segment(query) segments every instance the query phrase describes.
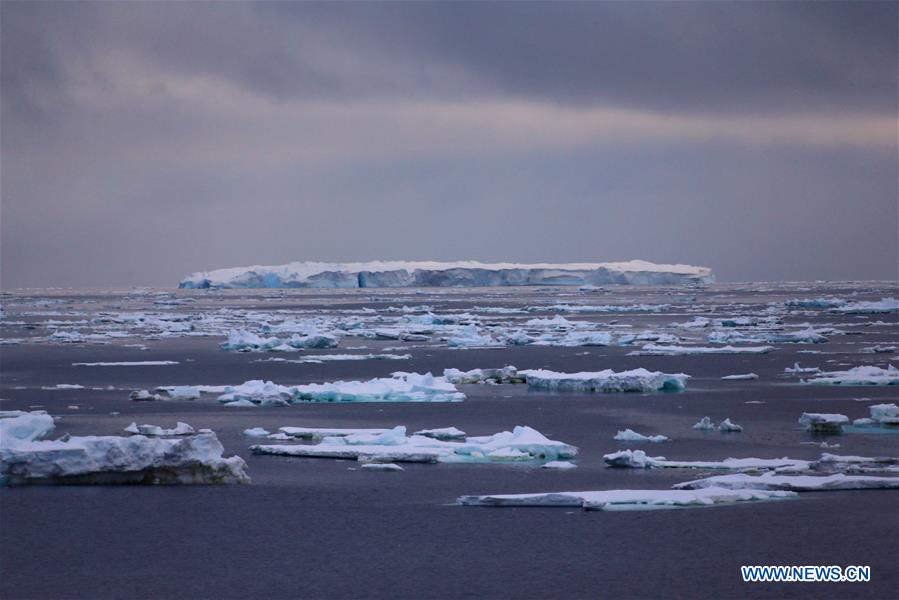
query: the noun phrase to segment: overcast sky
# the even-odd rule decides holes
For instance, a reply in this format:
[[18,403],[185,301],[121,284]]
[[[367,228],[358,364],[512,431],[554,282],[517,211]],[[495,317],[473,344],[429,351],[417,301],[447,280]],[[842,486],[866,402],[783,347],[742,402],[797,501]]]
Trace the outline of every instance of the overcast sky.
[[2,58],[2,211],[0,217],[3,286],[174,285],[191,271],[231,266],[314,260],[424,259],[549,262],[643,259],[711,266],[722,281],[793,279],[896,279],[899,259],[897,244],[897,2],[441,3],[21,3],[0,3]]

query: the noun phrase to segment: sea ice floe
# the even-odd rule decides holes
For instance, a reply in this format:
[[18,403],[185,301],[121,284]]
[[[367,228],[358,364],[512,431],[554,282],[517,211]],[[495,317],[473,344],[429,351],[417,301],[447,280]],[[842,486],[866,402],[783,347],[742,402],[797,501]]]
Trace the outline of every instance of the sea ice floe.
[[381,428],[323,428],[295,427],[291,426],[278,428],[280,432],[285,434],[292,438],[307,440],[320,440],[327,437],[334,437],[356,435],[378,435],[389,431],[389,429]]
[[877,314],[895,312],[899,312],[899,299],[893,298],[884,298],[879,301],[866,301],[852,302],[839,306],[833,308],[834,311],[845,314]]
[[715,430],[715,427],[710,418],[711,417],[705,416],[698,422],[692,426],[692,429],[700,431],[711,431]]
[[610,467],[627,468],[680,468],[703,469],[747,470],[758,469],[773,469],[785,467],[795,467],[807,469],[811,463],[809,461],[786,458],[772,459],[744,458],[745,459],[730,458],[720,461],[686,461],[668,460],[662,456],[651,457],[641,450],[622,450],[603,456],[605,461]]
[[526,375],[520,372],[512,365],[501,368],[479,369],[474,369],[467,371],[462,371],[450,368],[444,370],[443,376],[447,382],[454,384],[467,384],[490,383],[502,384],[515,383],[526,383]]
[[256,427],[252,428],[244,429],[243,433],[245,436],[252,437],[264,437],[268,436],[272,433],[261,427]]
[[519,372],[526,375],[528,387],[532,389],[554,391],[603,393],[624,392],[683,391],[690,375],[682,374],[668,374],[657,371],[653,372],[640,368],[628,371],[616,372],[610,369],[594,372],[564,373],[539,369]]
[[193,427],[186,423],[180,421],[176,423],[176,427],[171,429],[165,429],[160,426],[147,424],[139,425],[133,422],[123,430],[127,433],[136,435],[155,436],[173,436],[192,435],[196,433]]
[[72,366],[122,366],[126,367],[143,366],[164,366],[181,364],[177,361],[162,360],[160,361],[135,361],[113,362],[82,362],[72,363]]
[[820,373],[821,369],[817,367],[801,367],[799,362],[795,362],[793,367],[786,367],[784,370],[785,373],[794,374],[809,374]]
[[213,432],[175,438],[149,437],[145,435],[119,436],[68,436],[64,439],[53,441],[39,440],[52,430],[52,418],[44,413],[30,413],[0,420],[0,483],[8,485],[29,484],[184,484],[249,483],[244,459],[237,456],[223,458],[223,448]]
[[434,439],[447,441],[454,440],[464,440],[467,434],[463,431],[455,427],[444,428],[428,429],[416,431],[413,435],[434,438]]
[[577,467],[577,465],[569,461],[551,461],[542,465],[541,468],[547,469],[562,470],[568,470],[573,469]]
[[743,432],[743,427],[730,421],[730,418],[725,418],[718,426],[718,430],[722,432],[728,433],[733,432]]
[[515,507],[581,507],[588,510],[618,511],[641,510],[655,510],[688,507],[703,507],[740,502],[781,499],[795,497],[796,493],[790,491],[742,489],[734,490],[713,487],[694,490],[612,490],[598,491],[466,496],[461,496],[457,501],[463,506]]
[[841,473],[823,476],[817,475],[782,475],[770,472],[759,475],[752,475],[740,473],[714,476],[697,480],[676,484],[674,489],[702,489],[713,487],[731,489],[784,490],[797,492],[812,491],[843,490],[874,489],[899,489],[899,477],[863,476],[848,475]]
[[253,362],[276,362],[301,364],[310,363],[322,363],[336,361],[388,360],[407,360],[412,358],[412,354],[399,354],[383,353],[381,354],[316,354],[304,356],[298,359],[272,358],[261,359]]
[[[522,426],[488,436],[469,436],[463,441],[445,441],[418,435],[406,436],[405,426],[398,427],[378,433],[353,433],[341,436],[325,436],[320,443],[313,445],[255,445],[250,448],[256,454],[265,454],[346,459],[354,459],[364,462],[413,462],[484,463],[530,461],[552,461],[575,457],[578,448],[561,442],[551,440],[533,428]],[[289,434],[287,428],[281,429]]]
[[860,366],[844,371],[821,372],[811,379],[803,380],[803,383],[819,385],[846,385],[850,386],[863,385],[899,385],[899,370],[892,365],[888,365],[887,369],[874,366]]
[[857,427],[899,427],[899,407],[894,403],[886,403],[869,406],[870,418],[855,419],[852,424]]
[[285,340],[275,337],[264,338],[250,331],[241,329],[237,330],[231,329],[227,341],[219,345],[224,350],[241,352],[294,351],[304,349],[320,349],[337,347],[340,341],[339,337],[326,333],[310,333],[302,336],[295,334]]
[[229,386],[224,389],[224,394],[219,397],[219,402],[228,403],[243,400],[262,405],[294,404],[304,402],[453,402],[462,401],[465,397],[454,385],[443,378],[425,374],[397,372],[390,378],[377,378],[366,381],[342,381],[291,386],[282,386],[269,381],[252,380],[238,386]]
[[391,472],[402,471],[405,469],[403,467],[394,463],[367,463],[360,465],[363,470],[384,471]]
[[830,434],[838,434],[842,432],[843,425],[847,425],[849,421],[848,417],[842,414],[822,413],[803,413],[797,422],[802,425],[809,431],[813,433]]
[[729,345],[709,347],[647,344],[640,350],[628,353],[628,356],[643,356],[654,355],[669,356],[703,354],[765,354],[775,349],[771,346],[733,346]]
[[669,438],[663,435],[657,435],[647,436],[636,432],[630,429],[625,429],[625,430],[617,432],[613,439],[618,441],[635,442],[647,442],[658,443],[668,441]]
[[748,373],[746,374],[738,374],[723,376],[720,378],[723,380],[755,380],[759,378],[758,374],[752,373]]
[[826,342],[828,338],[819,331],[811,328],[792,332],[764,332],[749,334],[741,331],[727,330],[714,331],[707,336],[710,343],[730,344],[735,343],[764,343],[768,344],[779,343],[788,343],[805,344]]

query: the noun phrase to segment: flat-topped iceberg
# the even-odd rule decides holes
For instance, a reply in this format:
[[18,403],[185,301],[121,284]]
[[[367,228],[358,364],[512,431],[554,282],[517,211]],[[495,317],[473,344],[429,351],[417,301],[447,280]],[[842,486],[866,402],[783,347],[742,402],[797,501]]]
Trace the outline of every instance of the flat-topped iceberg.
[[636,432],[629,428],[617,432],[613,439],[617,441],[636,442],[645,442],[658,443],[668,441],[669,437],[662,435],[657,435],[647,436]]
[[773,459],[743,458],[745,459],[730,458],[720,461],[684,461],[668,460],[662,456],[651,457],[641,450],[622,450],[617,452],[604,455],[604,460],[610,467],[623,468],[683,468],[706,469],[742,470],[759,469],[773,469],[785,467],[810,468],[810,461],[791,459],[787,458]]
[[734,489],[708,487],[694,490],[611,490],[597,491],[465,496],[458,497],[458,503],[465,506],[516,507],[581,507],[588,510],[618,511],[639,510],[653,510],[690,507],[706,507],[715,505],[742,502],[781,499],[796,497],[796,492],[774,490]]
[[853,426],[860,427],[888,427],[899,428],[899,407],[894,403],[885,403],[876,405],[869,406],[870,417],[857,419],[853,420]]
[[642,368],[628,371],[616,372],[610,369],[594,372],[564,373],[539,369],[519,372],[526,375],[529,388],[541,390],[601,393],[618,392],[630,392],[681,391],[685,389],[689,374],[668,374],[656,371],[652,372]]
[[886,369],[874,366],[860,366],[844,371],[819,372],[814,378],[802,381],[803,383],[819,385],[845,385],[849,386],[868,385],[899,385],[899,370],[892,365],[888,365]]
[[63,440],[45,441],[38,439],[52,431],[52,424],[47,422],[48,414],[28,414],[0,420],[3,431],[0,437],[0,483],[8,485],[35,484],[191,484],[248,483],[247,464],[238,456],[223,458],[223,446],[212,432],[171,439],[142,435],[122,436],[73,436]]
[[899,489],[899,477],[862,476],[839,473],[824,476],[816,475],[782,475],[772,472],[759,475],[751,475],[742,473],[713,476],[697,480],[676,484],[674,489],[701,489],[715,487],[730,489],[785,490],[798,492],[809,491],[874,489]]
[[849,421],[848,417],[842,414],[824,413],[803,413],[797,422],[802,425],[809,431],[813,433],[828,434],[841,434],[843,425],[848,425]]
[[424,374],[397,372],[390,378],[376,378],[366,381],[343,381],[286,386],[276,384],[270,381],[252,380],[237,386],[226,386],[218,401],[227,404],[246,402],[262,406],[294,404],[304,402],[456,402],[464,400],[465,396],[451,383],[442,377],[436,377],[430,374]]
[[[359,460],[363,462],[492,463],[531,461],[552,461],[571,458],[577,454],[577,447],[550,439],[531,427],[517,426],[511,431],[504,431],[488,436],[470,436],[461,441],[446,441],[427,436],[415,434],[407,437],[404,425],[388,430],[381,430],[376,433],[355,433],[339,436],[325,436],[320,443],[313,445],[253,445],[250,450],[256,454],[262,454]],[[286,427],[281,430],[289,434]]]
[[475,261],[442,262],[426,261],[380,261],[347,263],[297,262],[279,266],[258,266],[230,268],[193,273],[180,282],[179,288],[338,288],[484,286],[562,285],[573,286],[612,284],[650,285],[655,284],[701,284],[714,282],[714,276],[709,268],[678,264],[656,264],[639,260],[629,262],[538,264],[502,263],[483,263]]

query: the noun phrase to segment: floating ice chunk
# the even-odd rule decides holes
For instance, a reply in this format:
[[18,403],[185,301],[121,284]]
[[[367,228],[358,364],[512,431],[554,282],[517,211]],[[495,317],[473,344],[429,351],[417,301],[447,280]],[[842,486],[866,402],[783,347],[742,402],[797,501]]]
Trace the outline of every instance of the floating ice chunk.
[[641,368],[628,371],[615,372],[610,369],[597,372],[564,373],[539,369],[519,372],[526,375],[528,386],[533,389],[556,391],[591,392],[605,393],[610,392],[631,392],[680,391],[684,389],[689,375],[682,374],[668,374],[657,371],[653,372]]
[[561,336],[549,334],[545,334],[537,338],[534,342],[535,345],[542,345],[568,347],[593,346],[608,346],[613,344],[613,335],[607,332],[583,331],[570,331]]
[[291,395],[290,402],[310,401],[315,402],[453,402],[462,401],[465,396],[451,383],[440,377],[435,377],[429,373],[424,375],[415,373],[395,372],[392,378],[384,378],[372,379],[366,382],[355,381],[300,385],[289,388]]
[[575,327],[576,323],[568,320],[559,315],[557,315],[551,318],[538,318],[527,320],[524,327],[540,329],[569,329]]
[[799,362],[795,362],[793,367],[788,367],[784,369],[785,373],[795,374],[808,373],[820,373],[821,369],[817,367],[801,367]]
[[231,403],[244,400],[255,404],[271,406],[276,405],[286,405],[293,396],[292,388],[275,384],[271,381],[251,380],[237,386],[229,386],[225,388],[225,393],[218,397],[218,401],[224,403]]
[[494,339],[489,335],[480,333],[476,325],[474,324],[461,328],[452,336],[447,338],[446,342],[449,348],[466,348],[487,347],[503,345],[502,343]]
[[577,467],[577,465],[571,462],[567,461],[551,461],[542,465],[541,468],[559,470],[568,470],[573,469]]
[[406,426],[397,426],[392,429],[377,433],[352,433],[344,436],[326,437],[323,439],[322,444],[337,444],[375,446],[399,446],[407,443],[406,430]]
[[711,421],[710,417],[705,416],[698,422],[692,426],[692,429],[702,431],[711,431],[715,430],[715,425]]
[[223,350],[240,352],[257,351],[267,351],[283,345],[282,341],[275,337],[264,338],[250,331],[241,329],[237,330],[232,329],[229,332],[227,341],[219,345]]
[[54,430],[54,419],[43,410],[29,412],[19,411],[4,411],[0,420],[0,447],[8,447],[41,439]]
[[260,406],[250,401],[245,399],[237,400],[223,403],[223,406],[231,407],[246,408],[252,407],[254,408]]
[[863,348],[860,352],[868,354],[887,353],[891,353],[896,351],[899,347],[895,346],[877,345],[876,346]]
[[676,323],[670,324],[675,327],[685,328],[690,329],[705,328],[710,326],[712,322],[710,319],[703,317],[699,316],[695,316],[690,322]]
[[718,430],[725,433],[730,432],[743,432],[743,427],[737,424],[731,422],[729,418],[725,418],[718,426]]
[[428,429],[416,431],[413,435],[433,438],[439,440],[447,441],[460,440],[464,440],[466,436],[465,432],[455,427],[446,428]]
[[167,392],[168,399],[179,401],[190,401],[200,399],[201,391],[198,386],[175,386],[168,389]]
[[222,458],[223,448],[214,433],[202,433],[194,436],[169,439],[137,435],[128,437],[102,436],[71,437],[66,441],[33,441],[0,448],[0,482],[11,485],[35,483],[50,484],[188,484],[249,483],[244,459],[237,456]]
[[815,299],[793,299],[785,302],[785,306],[793,308],[835,308],[846,304],[847,301],[833,297],[826,298],[822,297]]
[[55,389],[60,390],[65,390],[84,389],[84,386],[76,384],[56,384],[55,386],[49,387],[42,387],[42,389],[49,390]]
[[244,429],[243,433],[245,436],[252,437],[265,437],[270,435],[270,432],[265,429],[261,427],[256,427],[252,428]]
[[318,440],[327,437],[347,436],[356,434],[369,435],[375,435],[385,433],[389,429],[377,428],[358,429],[344,428],[317,428],[295,427],[280,427],[279,431],[293,438],[314,440]]
[[328,288],[462,286],[552,285],[645,284],[681,284],[714,282],[711,269],[686,265],[662,265],[636,260],[627,262],[606,263],[534,264],[499,263],[482,263],[475,261],[443,262],[413,261],[381,261],[354,263],[297,262],[279,266],[263,266],[241,267],[194,273],[181,281],[179,288],[284,288],[305,287]]
[[618,511],[639,510],[654,510],[687,507],[704,507],[727,503],[781,499],[795,497],[795,492],[775,490],[754,490],[750,489],[736,490],[711,487],[697,490],[618,490],[499,495],[462,496],[457,500],[462,506],[515,507],[581,507],[588,510]]
[[802,381],[803,383],[819,385],[899,385],[899,370],[889,364],[886,369],[873,366],[860,366],[844,371],[822,372],[814,378]]
[[899,312],[899,299],[893,298],[884,298],[879,301],[863,301],[847,303],[841,306],[834,307],[834,311],[846,314],[875,314],[895,312]]
[[526,376],[518,371],[515,367],[510,365],[502,368],[480,369],[475,369],[468,371],[462,371],[450,368],[444,370],[443,376],[446,381],[453,384],[465,384],[490,383],[504,384],[511,383],[526,383]]
[[395,354],[386,353],[382,354],[317,354],[305,356],[296,359],[274,358],[261,359],[253,362],[272,362],[295,363],[299,364],[308,363],[320,363],[336,361],[388,360],[407,360],[412,358],[412,354]]
[[526,461],[532,459],[532,457],[528,452],[524,452],[515,448],[506,447],[491,451],[486,455],[488,459],[493,460],[513,461],[522,460]]
[[267,439],[275,440],[280,441],[286,441],[292,439],[284,433],[278,432],[280,433],[274,433],[267,436],[266,435]]
[[293,335],[284,342],[292,348],[301,349],[320,349],[333,348],[339,345],[340,339],[334,335],[322,333],[315,333],[304,336]]
[[167,366],[180,364],[179,361],[174,361],[162,360],[160,361],[136,361],[114,362],[82,362],[72,363],[72,366],[123,366],[127,367],[142,366]]
[[755,380],[759,378],[758,374],[752,373],[748,373],[746,374],[737,374],[725,376],[720,377],[723,380]]
[[803,413],[797,422],[802,425],[809,431],[815,433],[838,434],[842,432],[842,427],[850,422],[848,417],[841,414],[819,413]]
[[869,406],[869,409],[871,418],[878,422],[885,423],[899,424],[899,407],[894,403],[885,403],[876,405]]
[[899,489],[899,477],[855,476],[839,473],[826,476],[798,475],[783,475],[770,472],[761,475],[735,474],[719,475],[677,484],[673,488],[680,489],[702,489],[712,487],[731,489],[782,490],[798,492],[809,491],[874,489]]
[[720,354],[763,354],[775,349],[770,346],[733,346],[729,345],[712,347],[667,345],[645,344],[641,350],[628,353],[628,356],[665,355]]
[[786,467],[800,469],[807,469],[812,465],[809,461],[785,458],[777,459],[769,459],[747,458],[743,459],[729,458],[722,461],[686,461],[668,460],[663,456],[651,457],[641,450],[622,450],[603,456],[605,461],[610,467],[627,468],[682,468],[735,470],[774,469]]
[[402,471],[405,469],[403,467],[394,463],[368,463],[360,465],[363,470],[381,471],[394,472],[398,471]]
[[138,425],[133,422],[123,430],[126,432],[134,435],[157,436],[171,436],[192,435],[196,433],[193,427],[186,423],[180,421],[176,423],[176,427],[171,429],[165,429],[159,426],[146,424],[142,425]]
[[646,436],[638,433],[630,429],[624,429],[626,430],[616,432],[618,433],[612,438],[618,441],[637,442],[649,442],[658,443],[668,441],[669,438],[663,435],[658,435]]
[[657,305],[640,304],[634,305],[595,305],[558,304],[547,307],[532,307],[532,310],[551,310],[560,312],[577,313],[627,313],[650,312],[659,312],[667,309],[671,306],[667,304]]

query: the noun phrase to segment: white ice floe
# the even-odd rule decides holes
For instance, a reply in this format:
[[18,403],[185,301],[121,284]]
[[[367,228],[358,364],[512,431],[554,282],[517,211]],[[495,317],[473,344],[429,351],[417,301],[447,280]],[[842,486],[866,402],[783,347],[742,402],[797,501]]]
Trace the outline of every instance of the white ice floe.
[[[468,437],[463,441],[444,441],[419,435],[405,436],[405,427],[399,426],[393,429],[371,434],[351,434],[340,436],[325,436],[320,443],[313,445],[257,445],[250,447],[254,453],[323,458],[354,459],[364,462],[419,462],[484,463],[530,461],[550,461],[571,458],[577,454],[577,448],[562,442],[551,440],[532,428],[523,426],[489,436]],[[290,434],[286,427],[281,430]]]
[[896,352],[899,347],[892,345],[889,346],[885,345],[875,345],[877,346],[862,348],[860,351],[861,353],[870,354],[891,353]]
[[402,471],[405,469],[403,467],[394,463],[367,463],[360,465],[363,470],[382,471],[391,472]]
[[462,371],[450,368],[444,370],[443,376],[447,382],[454,384],[467,384],[490,383],[502,384],[515,383],[526,383],[526,376],[518,371],[514,366],[510,365],[502,368],[474,369],[467,371]]
[[895,312],[899,312],[899,299],[893,298],[884,298],[879,301],[863,301],[847,303],[841,306],[834,307],[833,310],[844,314],[877,314]]
[[899,427],[899,407],[894,403],[886,403],[882,404],[874,405],[869,406],[870,418],[855,419],[852,424],[857,427]]
[[625,430],[617,432],[613,439],[618,441],[635,442],[647,442],[658,443],[668,441],[669,438],[663,435],[657,435],[647,436],[636,432],[630,429],[625,429]]
[[715,430],[715,427],[710,418],[711,417],[705,416],[698,422],[692,426],[692,429],[700,431],[711,431]]
[[256,427],[252,428],[244,429],[243,433],[245,436],[252,437],[264,437],[268,436],[272,433],[261,427]]
[[463,431],[455,427],[449,427],[447,428],[442,428],[428,429],[416,431],[413,435],[434,438],[434,439],[447,441],[454,440],[464,440],[467,434]]
[[176,423],[176,427],[171,429],[165,429],[160,426],[147,424],[139,425],[133,422],[123,430],[127,433],[136,435],[155,436],[173,436],[192,435],[196,433],[193,427],[186,423],[180,421]]
[[52,431],[52,418],[43,413],[31,413],[0,420],[0,483],[10,485],[38,483],[43,484],[177,484],[247,483],[246,463],[238,456],[223,458],[223,448],[213,432],[175,438],[149,437],[145,435],[121,436],[82,436],[53,441],[43,441],[39,439]]
[[233,329],[229,331],[227,341],[219,345],[225,351],[250,352],[266,352],[270,351],[283,352],[288,352],[306,349],[320,349],[333,348],[339,345],[340,340],[337,336],[326,333],[313,332],[306,335],[299,335],[295,334],[283,340],[276,337],[263,337],[250,331]]
[[792,308],[835,308],[845,305],[848,301],[835,297],[820,297],[822,298],[806,299],[793,299],[785,302],[785,306]]
[[304,356],[296,359],[274,358],[261,359],[253,362],[276,362],[301,364],[312,363],[322,363],[336,361],[388,360],[407,360],[412,358],[412,354],[398,354],[384,353],[382,354],[317,354]]
[[791,332],[770,332],[748,333],[742,331],[728,330],[720,330],[714,331],[707,336],[710,343],[728,344],[737,343],[792,343],[801,344],[822,343],[829,340],[822,332],[831,330],[816,330],[808,327],[807,329]]
[[342,381],[291,386],[282,386],[269,381],[255,380],[248,381],[238,386],[229,386],[224,389],[224,394],[219,397],[219,402],[230,403],[243,400],[260,405],[279,405],[306,402],[453,402],[462,401],[465,397],[454,385],[443,378],[425,374],[397,372],[390,378],[377,378],[366,381]]
[[635,260],[630,262],[549,264],[483,263],[475,261],[442,262],[426,261],[381,261],[350,263],[299,262],[278,266],[238,267],[195,273],[182,280],[179,288],[279,288],[302,287],[331,288],[394,287],[565,285],[640,284],[680,284],[713,282],[715,278],[709,268],[686,265],[663,265]]
[[838,434],[842,432],[842,426],[849,424],[849,418],[843,414],[821,413],[803,413],[797,422],[802,425],[809,431],[814,433],[831,434]]
[[174,361],[162,360],[160,361],[135,361],[113,362],[82,362],[72,363],[72,366],[122,366],[126,367],[143,366],[167,366],[180,364],[179,361]]
[[614,392],[629,392],[678,391],[685,389],[689,375],[682,374],[668,374],[657,371],[653,372],[641,368],[628,371],[616,372],[610,369],[594,372],[564,373],[539,369],[519,372],[526,375],[529,388],[552,391],[609,393]]
[[730,421],[730,418],[725,418],[718,426],[718,430],[725,433],[734,432],[743,432],[743,427]]
[[804,380],[803,383],[819,385],[846,385],[850,386],[865,385],[899,385],[899,370],[892,365],[888,365],[887,369],[874,366],[860,366],[844,371],[821,372],[811,379]]
[[551,461],[542,465],[541,468],[557,470],[568,470],[573,469],[577,467],[577,465],[569,461]]
[[709,347],[647,344],[640,350],[628,353],[628,356],[641,356],[654,355],[669,356],[703,354],[765,354],[775,349],[771,346],[733,346],[729,345]]
[[781,490],[798,492],[811,491],[877,489],[899,489],[899,477],[862,476],[839,473],[824,476],[816,475],[782,475],[770,472],[759,475],[751,475],[742,473],[712,476],[707,478],[676,484],[675,489],[702,489],[713,487],[732,489]]
[[817,367],[801,367],[799,362],[795,362],[793,367],[786,367],[784,370],[785,373],[794,374],[809,374],[820,373],[821,369]]
[[748,373],[746,374],[737,374],[725,376],[720,377],[723,380],[755,380],[760,377],[755,373]]
[[334,437],[356,435],[378,435],[389,431],[389,429],[381,428],[324,428],[292,427],[280,427],[279,431],[293,438],[309,440],[319,440],[328,437]]
[[604,455],[605,462],[611,467],[624,468],[680,468],[703,469],[745,470],[760,469],[773,469],[787,467],[807,469],[811,463],[809,461],[786,458],[772,459],[744,458],[745,459],[730,458],[720,461],[686,461],[668,460],[662,456],[651,457],[641,450],[622,450],[617,452]]
[[617,490],[523,494],[463,496],[458,499],[459,503],[466,506],[515,507],[581,507],[588,510],[619,511],[642,510],[653,510],[690,507],[703,507],[740,502],[782,499],[796,497],[796,493],[788,491],[770,490],[738,489],[734,490],[712,487],[694,490]]

